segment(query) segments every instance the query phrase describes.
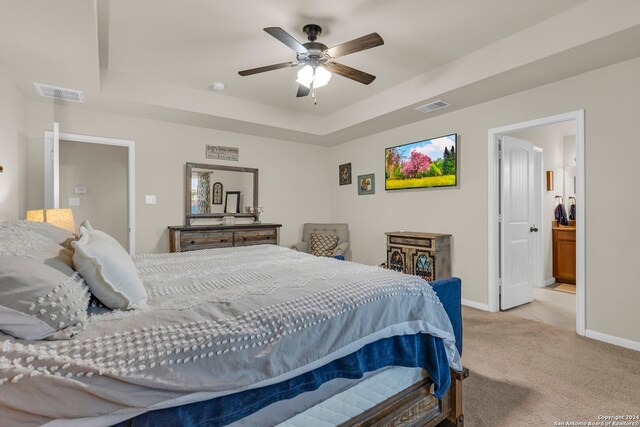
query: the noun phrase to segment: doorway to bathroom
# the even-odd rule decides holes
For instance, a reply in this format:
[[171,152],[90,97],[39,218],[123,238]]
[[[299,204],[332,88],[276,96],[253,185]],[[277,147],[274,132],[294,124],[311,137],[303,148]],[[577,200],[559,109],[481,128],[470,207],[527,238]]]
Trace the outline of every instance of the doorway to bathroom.
[[[568,113],[489,130],[489,307],[491,311],[506,310],[513,314],[575,330],[584,336],[584,111]],[[556,223],[556,212],[560,213]]]
[[517,131],[504,135],[513,138],[528,141],[534,146],[536,175],[534,196],[538,198],[536,206],[542,210],[538,215],[536,250],[542,252],[537,279],[534,283],[533,292],[533,301],[529,304],[520,305],[508,311],[512,314],[573,330],[576,326],[576,238],[575,217],[577,213],[576,204],[576,120],[571,120]]

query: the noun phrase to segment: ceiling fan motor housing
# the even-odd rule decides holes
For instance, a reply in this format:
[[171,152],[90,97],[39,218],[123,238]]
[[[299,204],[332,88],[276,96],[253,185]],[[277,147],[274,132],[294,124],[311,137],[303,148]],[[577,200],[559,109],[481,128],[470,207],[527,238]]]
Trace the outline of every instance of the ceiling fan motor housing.
[[306,53],[297,55],[298,61],[303,62],[313,61],[318,62],[326,62],[330,57],[326,54],[327,46],[321,43],[317,42],[307,42],[302,45],[309,51]]
[[303,27],[303,32],[307,35],[308,39],[310,42],[314,42],[321,33],[322,32],[322,28],[318,25],[314,24],[308,24]]

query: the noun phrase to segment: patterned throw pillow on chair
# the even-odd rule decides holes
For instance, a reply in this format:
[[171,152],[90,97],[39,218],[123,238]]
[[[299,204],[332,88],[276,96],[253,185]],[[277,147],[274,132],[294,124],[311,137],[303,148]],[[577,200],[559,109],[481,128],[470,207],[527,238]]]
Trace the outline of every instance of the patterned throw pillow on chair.
[[324,235],[313,233],[311,233],[310,240],[310,254],[317,256],[324,256],[328,257],[333,255],[333,250],[337,247],[338,243],[339,237],[335,235]]

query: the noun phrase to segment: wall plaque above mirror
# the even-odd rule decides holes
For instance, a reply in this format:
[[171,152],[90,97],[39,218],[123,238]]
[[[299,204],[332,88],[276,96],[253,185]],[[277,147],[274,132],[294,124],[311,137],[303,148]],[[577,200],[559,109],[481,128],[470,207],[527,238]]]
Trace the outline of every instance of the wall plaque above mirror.
[[[220,218],[227,216],[244,217],[251,218],[256,216],[252,213],[246,213],[247,208],[253,208],[258,206],[258,169],[198,163],[186,163],[185,170],[185,225],[191,225],[191,221],[195,219]],[[227,195],[233,198],[233,210],[227,206]]]

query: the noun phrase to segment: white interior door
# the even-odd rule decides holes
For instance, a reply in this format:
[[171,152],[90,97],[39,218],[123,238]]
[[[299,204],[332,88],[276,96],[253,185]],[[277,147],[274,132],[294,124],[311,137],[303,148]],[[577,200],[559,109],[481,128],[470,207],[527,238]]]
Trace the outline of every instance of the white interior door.
[[46,131],[44,140],[45,144],[44,157],[44,197],[45,195],[44,206],[45,209],[52,209],[59,208],[59,123],[53,122],[53,131]]
[[534,145],[530,142],[504,135],[502,139],[501,146],[502,151],[501,172],[501,283],[501,301],[500,308],[504,310],[529,302],[533,301],[533,289],[536,276],[537,255],[536,244],[538,228],[534,222],[536,218],[534,177],[535,159]]

